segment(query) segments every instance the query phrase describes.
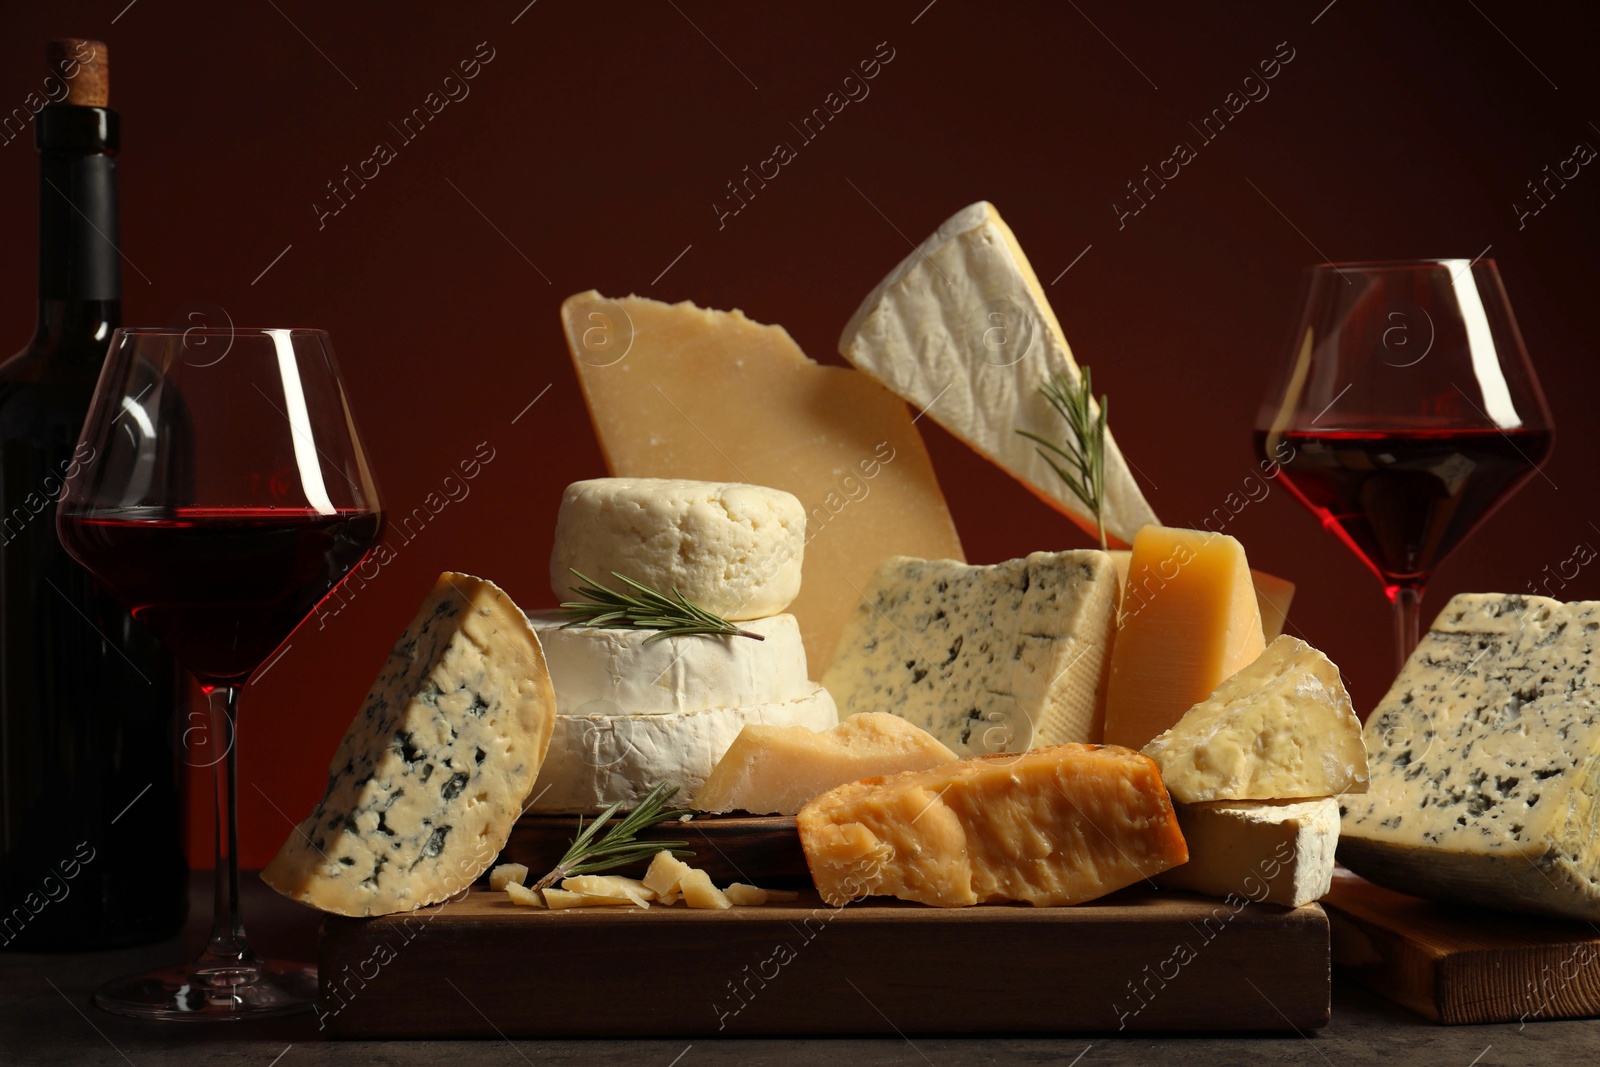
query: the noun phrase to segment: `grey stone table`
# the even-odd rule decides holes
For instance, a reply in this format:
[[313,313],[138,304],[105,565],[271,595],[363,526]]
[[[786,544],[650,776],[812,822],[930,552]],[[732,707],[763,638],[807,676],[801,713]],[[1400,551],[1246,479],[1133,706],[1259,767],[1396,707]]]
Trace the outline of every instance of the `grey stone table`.
[[[91,1005],[92,989],[109,977],[171,962],[202,941],[209,910],[209,885],[195,881],[190,925],[183,938],[159,945],[101,954],[60,956],[0,954],[0,1065],[23,1067],[91,1064],[149,1066],[221,1064],[237,1067],[302,1067],[355,1064],[479,1067],[586,1064],[708,1067],[712,1065],[867,1064],[944,1067],[984,1064],[1055,1064],[1100,1067],[1116,1064],[1245,1065],[1305,1064],[1320,1067],[1433,1064],[1473,1067],[1512,1064],[1600,1064],[1600,1020],[1458,1027],[1437,1027],[1358,988],[1336,983],[1332,1025],[1311,1034],[1132,1037],[1111,1034],[1047,1038],[953,1037],[733,1040],[337,1042],[321,1040],[313,1016],[251,1024],[153,1024],[112,1016]],[[255,941],[267,955],[313,959],[317,916],[276,896],[247,876],[246,914]]]

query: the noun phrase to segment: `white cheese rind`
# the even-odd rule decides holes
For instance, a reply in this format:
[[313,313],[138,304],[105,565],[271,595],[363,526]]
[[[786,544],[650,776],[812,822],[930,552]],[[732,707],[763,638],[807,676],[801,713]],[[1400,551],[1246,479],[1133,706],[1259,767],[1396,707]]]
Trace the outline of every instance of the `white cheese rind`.
[[1107,554],[1094,549],[1038,554],[990,566],[971,566],[953,561],[892,557],[880,567],[851,615],[823,681],[846,716],[873,711],[896,713],[929,732],[963,758],[1050,744],[1099,741],[1118,597],[1115,566]]
[[1364,727],[1373,776],[1366,795],[1340,797],[1344,815],[1340,862],[1376,883],[1417,896],[1593,921],[1600,918],[1600,626],[1600,602],[1563,603],[1543,597],[1497,594],[1462,594],[1448,602]]
[[575,570],[610,588],[619,588],[614,571],[668,595],[676,591],[701,608],[732,620],[756,619],[783,612],[800,592],[806,517],[802,503],[790,492],[747,484],[647,478],[602,478],[571,483],[562,496],[550,566],[553,591],[560,600],[574,599]]
[[556,694],[559,715],[658,714],[699,711],[710,708],[786,702],[806,695],[816,686],[809,678],[800,628],[794,616],[786,614],[742,622],[740,627],[763,636],[761,640],[737,636],[704,635],[656,637],[658,632],[616,628],[562,627],[570,618],[561,612],[531,612],[528,617],[543,648]]
[[332,759],[326,792],[310,815],[296,827],[261,877],[280,893],[322,910],[348,916],[372,916],[410,910],[448,899],[488,870],[508,838],[549,746],[555,719],[555,699],[540,646],[521,611],[492,582],[449,571],[442,576],[388,656],[387,661]]
[[1175,804],[1178,821],[1190,854],[1188,862],[1157,875],[1154,880],[1163,887],[1297,907],[1320,899],[1330,890],[1340,823],[1338,800],[1331,798],[1286,802],[1229,801],[1194,805]]
[[[1060,374],[1076,385],[1081,374],[1043,289],[1010,228],[988,202],[978,202],[949,218],[868,295],[843,331],[838,349],[851,364],[871,375],[1022,482],[1093,535],[1096,520],[1019,429],[1060,441],[1067,430],[1063,421],[1037,390],[1048,378]],[[1158,522],[1109,432],[1105,444],[1105,521],[1107,533],[1128,545],[1140,527]]]
[[807,695],[787,702],[654,715],[573,715],[557,717],[548,759],[533,789],[529,810],[552,813],[594,813],[617,801],[630,809],[660,782],[679,786],[673,805],[691,807],[698,790],[746,724],[758,724],[829,729],[838,723],[837,707],[826,689],[815,685]]

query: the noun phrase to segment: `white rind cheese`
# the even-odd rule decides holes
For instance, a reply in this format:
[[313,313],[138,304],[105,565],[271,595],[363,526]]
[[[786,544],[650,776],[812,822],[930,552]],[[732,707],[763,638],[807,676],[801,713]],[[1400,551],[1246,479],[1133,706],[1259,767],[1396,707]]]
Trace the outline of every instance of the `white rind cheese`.
[[[1019,429],[1059,442],[1067,426],[1037,390],[1051,376],[1063,375],[1075,385],[1081,377],[1058,320],[1014,234],[990,204],[979,201],[949,219],[906,258],[868,295],[843,331],[839,346],[844,357],[932,418],[1094,535],[1095,519]],[[1158,523],[1109,432],[1105,452],[1105,521],[1107,533],[1128,545],[1141,526]]]
[[1224,800],[1266,800],[1312,798],[1367,791],[1369,772],[1362,731],[1337,668],[1322,652],[1289,635],[1276,638],[1255,660],[1223,681],[1206,699],[1193,707],[1172,727],[1145,744],[1143,752],[1155,760],[1174,799],[1185,804]]
[[360,917],[405,911],[440,902],[471,885],[491,865],[506,842],[545,757],[555,720],[555,699],[540,646],[522,612],[491,582],[448,571],[441,578],[399,640],[332,759],[326,792],[309,817],[297,826],[261,877],[280,893],[327,912]]
[[1338,800],[1331,798],[1301,801],[1277,802],[1234,801],[1174,806],[1189,853],[1188,862],[1156,875],[1155,882],[1162,887],[1296,907],[1321,899],[1330,890],[1340,823]]
[[573,599],[574,569],[607,587],[619,588],[614,571],[667,595],[677,591],[702,609],[732,620],[755,619],[783,612],[800,592],[806,516],[798,497],[782,490],[746,484],[646,478],[604,478],[575,482],[567,487],[560,506],[551,561],[551,586],[559,600]]
[[836,705],[826,689],[815,685],[805,697],[785,702],[708,709],[692,712],[645,715],[559,715],[544,770],[533,789],[529,809],[537,812],[594,813],[617,801],[630,810],[658,783],[666,782],[680,787],[671,803],[690,807],[707,777],[746,725],[803,726],[820,731],[838,725]]
[[1600,920],[1600,609],[1600,601],[1565,604],[1543,597],[1465,593],[1448,602],[1364,727],[1373,776],[1365,796],[1344,796],[1340,861],[1364,877],[1401,892],[1450,901],[1586,920]]
[[651,641],[658,633],[633,629],[576,627],[562,629],[569,617],[560,612],[532,612],[528,616],[545,652],[560,715],[657,714],[700,711],[706,708],[778,703],[800,698],[815,689],[809,678],[800,628],[794,616],[786,614],[742,622],[740,627],[763,636],[763,640],[734,636],[670,636]]
[[971,566],[953,561],[892,557],[879,568],[850,617],[823,682],[846,716],[867,712],[892,712],[921,727],[963,757],[1069,742],[1099,742],[1118,595],[1115,567],[1107,554],[1094,549],[1058,553],[1038,553],[992,566]]

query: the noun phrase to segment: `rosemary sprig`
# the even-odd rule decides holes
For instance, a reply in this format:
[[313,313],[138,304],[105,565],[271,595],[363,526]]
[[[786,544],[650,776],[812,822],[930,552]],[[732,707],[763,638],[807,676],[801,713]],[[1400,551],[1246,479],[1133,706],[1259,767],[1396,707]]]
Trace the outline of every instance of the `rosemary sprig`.
[[1053,375],[1038,390],[1067,424],[1069,434],[1063,446],[1032,432],[1019,429],[1015,431],[1040,446],[1036,450],[1095,517],[1101,548],[1107,548],[1104,515],[1105,476],[1105,442],[1107,433],[1108,397],[1101,395],[1097,414],[1092,392],[1090,367],[1084,366],[1076,386],[1066,374]]
[[572,617],[563,627],[610,627],[654,630],[659,631],[645,640],[647,644],[669,636],[704,635],[729,635],[764,640],[764,635],[740,628],[733,623],[692,603],[675,588],[671,597],[615,571],[611,574],[628,588],[619,591],[607,588],[575,569],[570,571],[585,584],[575,590],[582,600],[562,603],[560,608]]
[[664,809],[664,805],[679,789],[664,782],[654,787],[634,809],[601,834],[601,830],[617,813],[621,806],[621,801],[612,804],[586,826],[580,815],[578,833],[557,865],[530,887],[535,892],[551,887],[567,877],[604,871],[626,866],[666,849],[679,858],[695,854],[685,848],[689,842],[677,840],[636,840],[640,832],[662,822],[681,817],[689,812],[683,809]]

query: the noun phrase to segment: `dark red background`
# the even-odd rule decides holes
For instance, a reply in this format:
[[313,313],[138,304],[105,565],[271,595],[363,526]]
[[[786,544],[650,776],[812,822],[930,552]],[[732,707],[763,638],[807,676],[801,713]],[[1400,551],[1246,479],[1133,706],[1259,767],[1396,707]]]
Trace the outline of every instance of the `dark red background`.
[[[1113,399],[1117,439],[1148,476],[1147,496],[1167,524],[1197,523],[1255,468],[1248,436],[1267,377],[1281,355],[1299,268],[1317,260],[1476,255],[1492,245],[1556,416],[1559,442],[1547,470],[1440,569],[1424,614],[1461,590],[1522,590],[1584,542],[1598,547],[1595,304],[1598,173],[1589,166],[1520,231],[1512,203],[1580,140],[1598,146],[1594,16],[1492,0],[1406,9],[1356,0],[1204,5],[982,5],[954,0],[832,5],[586,4],[320,5],[294,0],[234,5],[116,0],[0,15],[0,109],[9,110],[43,82],[43,40],[68,33],[102,37],[112,47],[114,104],[124,113],[123,236],[127,322],[159,325],[198,302],[242,325],[317,325],[331,330],[388,505],[408,512],[484,440],[496,455],[470,488],[412,541],[340,615],[305,627],[244,701],[241,801],[245,864],[260,865],[317,798],[330,754],[396,634],[441,568],[491,575],[529,607],[548,601],[546,565],[558,492],[566,482],[603,473],[557,322],[559,300],[588,287],[731,308],[786,326],[813,358],[834,363],[836,335],[867,289],[945,216],[981,197],[999,206],[1047,282],[1092,246],[1049,291],[1077,355]],[[1373,577],[1278,489],[1231,524],[1257,566],[1299,582],[1292,624],[1340,663],[1358,708],[1371,708],[1392,677],[1388,611]],[[924,419],[921,424],[972,561],[1086,543],[1070,525]],[[31,327],[36,162],[29,141],[0,145],[0,335],[19,347]],[[1295,51],[1261,102],[1251,104],[1121,231],[1111,204],[1143,167],[1161,160],[1282,41]],[[495,57],[411,144],[390,130],[483,41]],[[883,42],[895,57],[811,144],[790,129]],[[782,139],[799,155],[720,231],[712,204]],[[313,206],[382,139],[399,155],[321,230]],[[1570,599],[1600,597],[1600,568],[1590,566],[1564,592]]]

